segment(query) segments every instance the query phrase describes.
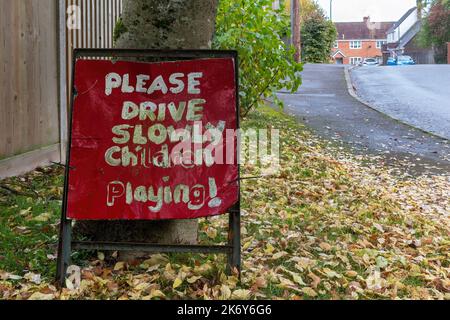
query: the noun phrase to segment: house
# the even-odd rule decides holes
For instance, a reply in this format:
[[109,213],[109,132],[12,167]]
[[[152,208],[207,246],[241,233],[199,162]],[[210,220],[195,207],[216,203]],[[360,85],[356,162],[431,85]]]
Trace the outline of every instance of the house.
[[434,50],[430,48],[422,48],[417,44],[416,40],[422,26],[422,22],[417,7],[413,7],[406,12],[387,32],[387,42],[383,49],[383,60],[385,63],[388,57],[396,57],[400,55],[409,55],[414,59],[416,63],[423,64],[434,64]]
[[382,54],[382,45],[387,43],[386,33],[392,26],[395,22],[371,22],[369,17],[364,17],[362,22],[341,22],[335,23],[338,34],[338,38],[335,43],[331,54],[333,61],[337,64],[357,64],[361,62],[366,58],[378,58],[381,62]]

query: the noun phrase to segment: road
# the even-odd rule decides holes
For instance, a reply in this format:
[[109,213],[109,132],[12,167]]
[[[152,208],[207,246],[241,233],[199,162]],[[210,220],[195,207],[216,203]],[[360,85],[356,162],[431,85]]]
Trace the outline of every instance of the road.
[[402,169],[411,174],[434,173],[450,173],[450,146],[449,141],[423,132],[395,120],[362,104],[348,93],[343,66],[333,65],[321,65],[307,64],[302,72],[303,84],[297,93],[280,92],[279,96],[285,103],[286,112],[295,116],[319,136],[333,142],[341,143],[351,148],[355,153],[381,156],[385,162],[394,163],[409,163],[410,167]]
[[352,70],[351,75],[359,96],[377,109],[395,118],[424,130],[441,136],[450,139],[450,65],[414,65],[416,66],[378,67],[363,67]]

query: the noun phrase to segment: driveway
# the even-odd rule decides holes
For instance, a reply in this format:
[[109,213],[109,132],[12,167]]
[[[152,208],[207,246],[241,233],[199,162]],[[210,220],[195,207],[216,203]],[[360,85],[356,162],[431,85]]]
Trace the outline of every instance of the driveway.
[[[401,169],[411,173],[450,173],[450,145],[448,141],[408,126],[369,108],[352,97],[348,92],[343,66],[333,65],[321,65],[307,64],[303,72],[303,84],[297,93],[291,94],[282,91],[279,96],[285,103],[286,112],[295,116],[318,135],[333,142],[341,143],[350,147],[355,153],[381,156],[381,161],[401,164]],[[404,166],[406,162],[410,166]]]
[[359,96],[379,110],[406,123],[441,136],[450,139],[450,65],[414,65],[416,66],[376,67],[363,67],[352,70],[351,75]]

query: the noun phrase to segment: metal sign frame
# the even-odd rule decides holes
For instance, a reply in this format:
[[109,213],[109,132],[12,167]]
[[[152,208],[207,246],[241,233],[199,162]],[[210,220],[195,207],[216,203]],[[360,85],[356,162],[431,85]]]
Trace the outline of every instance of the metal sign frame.
[[180,60],[190,60],[210,58],[233,58],[235,67],[236,99],[236,128],[240,129],[239,86],[239,68],[237,51],[231,50],[163,50],[141,49],[75,49],[73,53],[71,86],[72,90],[70,104],[68,143],[66,150],[65,178],[59,237],[56,281],[63,287],[65,283],[67,269],[71,263],[72,250],[94,250],[117,251],[140,251],[158,253],[218,253],[227,255],[227,272],[231,273],[234,269],[241,273],[241,246],[240,223],[241,212],[240,207],[240,166],[238,161],[238,202],[228,210],[229,218],[228,243],[224,245],[191,245],[140,243],[122,242],[72,241],[72,220],[67,218],[68,181],[69,171],[73,168],[69,167],[70,155],[70,146],[72,139],[72,123],[74,99],[75,64],[77,59],[88,58],[155,58],[169,61]]

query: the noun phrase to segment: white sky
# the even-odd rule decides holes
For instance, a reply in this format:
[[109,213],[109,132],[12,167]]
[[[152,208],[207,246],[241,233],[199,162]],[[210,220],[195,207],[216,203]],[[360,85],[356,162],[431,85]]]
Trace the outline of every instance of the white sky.
[[[362,21],[364,16],[370,16],[372,21],[376,22],[391,21],[396,21],[400,19],[406,11],[416,5],[416,0],[332,0],[333,4],[333,21],[337,22],[358,21]],[[316,0],[322,7],[325,11],[329,16],[330,0]]]

